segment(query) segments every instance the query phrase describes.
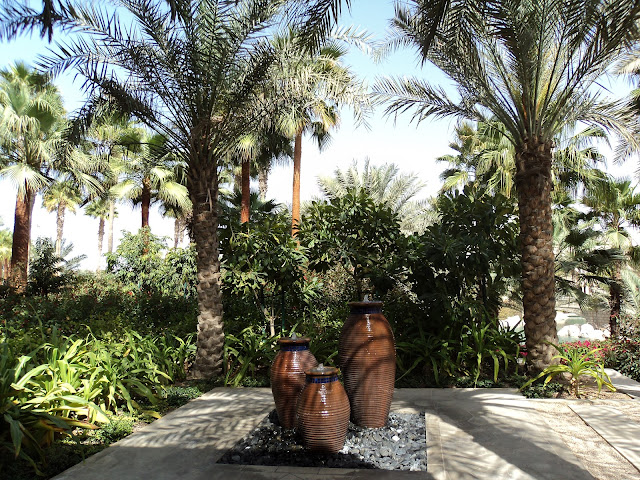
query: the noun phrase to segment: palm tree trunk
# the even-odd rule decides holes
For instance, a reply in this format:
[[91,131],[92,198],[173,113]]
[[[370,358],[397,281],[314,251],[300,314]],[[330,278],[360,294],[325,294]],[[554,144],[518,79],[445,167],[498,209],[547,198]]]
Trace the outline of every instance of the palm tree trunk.
[[109,200],[109,211],[108,222],[107,245],[107,249],[108,253],[113,253],[114,224],[115,214],[115,200]]
[[149,226],[149,215],[151,199],[151,186],[149,178],[144,178],[142,184],[141,202],[142,214],[142,222],[141,227],[143,228]]
[[179,243],[182,243],[184,239],[184,234],[187,226],[188,220],[187,218],[180,218],[178,219],[179,223]]
[[194,378],[210,378],[221,374],[222,370],[224,337],[223,328],[223,313],[218,234],[217,195],[217,180],[216,166],[214,165],[202,171],[193,168],[189,178],[189,188],[190,198],[193,204],[193,215],[191,231],[195,245],[197,258],[198,284],[197,288],[199,309],[198,324],[197,351],[193,374]]
[[619,336],[619,318],[621,310],[621,301],[622,294],[621,287],[622,277],[620,264],[618,263],[615,270],[615,283],[610,285],[609,290],[610,296],[609,300],[610,308],[610,335],[613,339]]
[[180,220],[177,216],[174,221],[174,248],[177,248],[179,243],[180,229]]
[[65,208],[64,203],[60,202],[57,207],[56,218],[56,225],[57,233],[55,249],[56,255],[59,257],[61,254],[62,243],[63,237],[63,231],[65,212]]
[[295,136],[294,153],[293,187],[292,210],[292,236],[296,236],[298,232],[300,220],[300,180],[301,158],[302,131]]
[[551,364],[555,349],[545,342],[558,343],[555,319],[555,259],[552,240],[553,231],[551,201],[551,145],[532,139],[516,151],[517,174],[516,179],[520,224],[520,239],[524,318],[528,365],[533,372],[540,371]]
[[29,250],[31,229],[31,219],[34,202],[34,193],[27,189],[24,196],[17,195],[14,218],[14,225],[10,273],[10,285],[15,288],[18,293],[24,293],[26,290],[28,275]]
[[261,168],[258,173],[259,193],[261,201],[266,201],[268,188],[268,182],[269,168]]
[[100,269],[102,258],[102,254],[103,242],[105,230],[105,220],[103,217],[99,217],[98,240],[98,260],[97,271],[101,270]]
[[245,223],[249,221],[250,217],[250,163],[251,162],[247,161],[242,162],[241,195],[241,217],[240,222]]

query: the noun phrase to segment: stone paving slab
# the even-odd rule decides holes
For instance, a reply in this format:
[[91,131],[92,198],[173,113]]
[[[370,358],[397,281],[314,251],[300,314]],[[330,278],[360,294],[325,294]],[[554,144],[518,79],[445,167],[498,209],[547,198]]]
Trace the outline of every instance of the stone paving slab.
[[560,440],[549,432],[530,400],[525,398],[515,389],[408,389],[403,391],[396,402],[424,408],[427,412],[428,472],[437,480],[477,479],[522,480],[585,480],[594,478]]
[[326,480],[337,478],[390,480],[408,478],[443,480],[489,479],[494,480],[543,480],[548,479],[585,480],[593,478],[560,440],[550,433],[530,402],[513,389],[401,389],[395,391],[392,410],[402,412],[426,411],[428,471],[420,472],[223,465],[215,463],[224,452],[255,427],[274,406],[270,388],[225,389],[217,388],[59,475],[57,480],[94,480],[105,479],[128,480],[151,478],[155,480],[216,480],[291,479]]
[[616,389],[622,392],[632,396],[636,398],[640,398],[640,383],[626,376],[625,376],[613,369],[608,369],[608,367],[605,371],[609,376],[612,382]]
[[273,408],[273,398],[269,389],[236,389],[216,388],[160,419],[55,477],[59,480],[94,480],[107,478],[121,480],[149,478],[160,480],[213,478],[212,472],[220,470],[216,462],[241,437],[252,430]]
[[569,407],[614,448],[632,464],[639,470],[639,479],[640,477],[640,425],[631,421],[619,410],[611,406],[601,405],[595,405],[588,403],[577,402],[569,405]]

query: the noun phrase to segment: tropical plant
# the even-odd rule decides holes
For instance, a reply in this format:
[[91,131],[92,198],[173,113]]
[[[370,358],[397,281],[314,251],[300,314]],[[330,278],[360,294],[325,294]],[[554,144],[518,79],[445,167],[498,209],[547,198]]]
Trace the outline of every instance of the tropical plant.
[[82,200],[80,193],[77,187],[73,185],[70,181],[58,181],[53,183],[44,191],[43,198],[43,206],[48,212],[56,211],[56,253],[58,256],[61,254],[65,213],[68,210],[75,213],[76,209]]
[[307,247],[311,268],[321,272],[338,265],[352,277],[355,287],[356,301],[361,301],[365,293],[374,294],[380,297],[392,287],[399,276],[406,270],[401,259],[405,249],[407,240],[400,230],[399,219],[389,206],[378,204],[363,189],[325,202],[313,202],[307,209],[301,225],[300,236],[300,243]]
[[[286,17],[293,29],[304,31],[307,42],[301,47],[318,47],[339,11],[340,2],[333,0],[305,2],[247,0],[242,2],[178,0],[164,3],[137,2],[124,4],[124,8],[128,13],[125,21],[117,9],[113,14],[77,5],[69,22],[85,34],[83,38],[66,42],[57,52],[42,62],[55,73],[73,67],[88,80],[86,84],[94,93],[99,89],[115,103],[157,132],[165,136],[168,148],[187,166],[187,187],[193,207],[192,236],[197,251],[199,315],[198,352],[194,375],[208,378],[221,372],[224,339],[217,226],[218,174],[224,157],[235,147],[242,136],[256,127],[262,118],[277,110],[269,104],[280,99],[264,94],[265,80],[272,74],[275,56],[273,46],[263,38],[279,20]],[[26,24],[25,16],[16,23]]]
[[[85,148],[93,161],[100,165],[101,181],[104,187],[98,196],[92,195],[87,201],[95,202],[99,211],[108,210],[106,215],[107,225],[107,252],[111,253],[113,249],[114,221],[117,215],[116,206],[117,199],[111,190],[119,181],[126,166],[124,160],[126,145],[130,144],[137,135],[135,124],[126,116],[112,107],[108,107],[101,114],[97,115],[84,137]],[[100,213],[99,219],[106,214]]]
[[318,177],[318,185],[325,196],[330,199],[344,196],[349,192],[355,193],[359,190],[364,190],[376,203],[390,207],[400,220],[402,231],[407,234],[422,233],[428,224],[432,223],[434,215],[429,212],[426,202],[413,200],[415,196],[424,188],[425,183],[421,182],[415,174],[400,174],[398,167],[394,164],[384,164],[380,166],[370,166],[370,161],[366,157],[362,170],[358,171],[358,165],[356,161],[346,170],[335,169],[333,177]]
[[533,383],[541,378],[546,376],[544,383],[547,384],[554,378],[559,375],[568,374],[570,378],[570,383],[572,392],[577,398],[581,398],[579,389],[582,376],[588,376],[594,378],[597,383],[599,392],[605,385],[611,392],[616,390],[611,381],[609,376],[604,369],[604,365],[602,360],[597,354],[602,348],[597,348],[591,349],[583,347],[572,347],[552,345],[559,353],[553,358],[559,360],[560,364],[550,365],[547,367],[535,377],[524,384],[521,388],[523,390]]
[[[226,336],[225,347],[225,385],[237,387],[250,375],[255,379],[259,367],[270,366],[277,352],[276,346],[278,337],[269,335],[266,330],[262,330],[258,327],[251,326],[242,330],[238,336],[230,334]],[[261,373],[266,376],[267,372],[264,369]]]
[[[105,231],[105,220],[110,217],[110,208],[111,206],[109,201],[103,198],[99,198],[90,202],[85,208],[85,214],[94,218],[98,218],[99,222],[98,229],[98,242],[97,246],[98,254],[98,258],[101,260],[103,252],[103,243]],[[98,271],[100,268],[101,262],[99,259],[97,269]],[[114,218],[117,214],[114,208]]]
[[8,178],[17,186],[17,191],[11,263],[11,284],[20,291],[25,291],[27,280],[28,253],[31,234],[31,218],[36,194],[49,184],[46,172],[54,168],[56,157],[52,152],[59,140],[59,134],[66,121],[61,97],[46,75],[30,70],[24,63],[18,63],[11,68],[0,71],[0,113],[2,117],[0,124],[0,158],[2,158],[0,176]]
[[110,189],[110,193],[118,198],[125,198],[131,200],[134,205],[141,204],[141,228],[148,227],[150,208],[154,202],[159,201],[169,208],[174,207],[187,212],[191,207],[186,187],[178,181],[177,173],[181,166],[173,155],[166,150],[165,139],[162,135],[151,135],[139,128],[133,131],[135,137],[125,140],[130,143],[121,145],[125,148],[125,156],[122,166],[122,172],[123,178]]
[[434,202],[435,209],[441,220],[428,227],[422,236],[412,239],[411,253],[406,260],[410,271],[409,279],[414,286],[413,290],[430,311],[443,315],[447,314],[452,305],[476,304],[496,319],[504,296],[514,292],[514,280],[517,276],[518,265],[517,256],[517,218],[514,212],[514,201],[499,194],[488,196],[486,187],[476,189],[469,184],[460,192],[441,193]]
[[278,60],[273,80],[275,90],[278,96],[285,96],[281,100],[284,106],[280,111],[277,120],[277,129],[290,138],[294,138],[293,169],[292,234],[296,235],[300,222],[300,183],[302,144],[303,133],[311,133],[321,149],[328,143],[330,130],[339,124],[338,110],[340,106],[347,105],[353,108],[357,118],[361,119],[368,109],[368,100],[367,95],[351,71],[339,62],[346,52],[336,41],[328,41],[314,52],[301,47],[305,39],[291,29],[288,35],[277,36],[273,41]]
[[572,127],[578,122],[615,132],[633,144],[637,143],[629,126],[634,123],[630,111],[622,103],[603,99],[595,83],[622,51],[638,37],[639,3],[608,0],[582,0],[559,2],[550,0],[518,2],[505,1],[479,2],[464,0],[413,1],[397,9],[393,24],[396,34],[390,44],[416,45],[424,61],[431,61],[456,84],[460,98],[457,102],[443,90],[417,79],[387,79],[378,83],[376,90],[380,98],[389,100],[388,115],[414,109],[413,118],[419,122],[430,116],[452,116],[483,122],[496,119],[503,125],[505,134],[514,147],[516,168],[515,181],[519,207],[524,318],[528,352],[527,361],[530,368],[540,371],[551,363],[553,354],[551,343],[556,343],[554,261],[551,206],[553,140],[568,126]]
[[629,227],[640,225],[640,194],[635,192],[630,180],[615,180],[606,177],[597,182],[593,182],[589,185],[581,202],[591,208],[591,216],[597,220],[602,230],[602,239],[608,247],[624,252],[627,258],[618,258],[609,268],[613,281],[609,282],[610,330],[612,336],[617,336],[619,332],[618,319],[621,313],[621,306],[623,293],[622,270],[624,260],[631,260],[637,257],[638,250],[633,244]]

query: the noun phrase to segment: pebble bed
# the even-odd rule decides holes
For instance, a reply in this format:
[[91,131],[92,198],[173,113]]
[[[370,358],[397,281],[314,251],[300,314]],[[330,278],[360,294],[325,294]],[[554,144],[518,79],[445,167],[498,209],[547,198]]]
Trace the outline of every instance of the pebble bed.
[[427,466],[426,449],[426,430],[424,413],[416,414],[391,413],[386,426],[378,429],[370,429],[362,428],[350,423],[344,447],[338,454],[319,454],[306,451],[295,430],[285,430],[279,424],[275,409],[251,432],[225,453],[218,463],[252,465],[315,467],[426,471]]

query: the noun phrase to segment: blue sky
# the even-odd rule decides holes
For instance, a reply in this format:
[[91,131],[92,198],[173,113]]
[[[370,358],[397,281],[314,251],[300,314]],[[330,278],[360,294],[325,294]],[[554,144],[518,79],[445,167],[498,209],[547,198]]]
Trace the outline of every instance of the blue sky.
[[[316,183],[316,177],[331,175],[336,168],[347,168],[354,159],[361,163],[367,157],[372,164],[394,163],[404,172],[415,172],[427,186],[422,193],[424,197],[435,194],[440,186],[439,174],[446,166],[434,160],[438,157],[451,152],[447,145],[453,138],[454,120],[432,120],[423,122],[419,125],[411,124],[409,114],[395,119],[384,118],[381,107],[369,119],[370,129],[356,126],[349,112],[343,112],[340,127],[334,132],[331,144],[321,152],[306,138],[303,145],[301,190],[303,199],[309,199],[319,194]],[[352,49],[344,60],[360,78],[371,86],[379,76],[416,76],[424,78],[435,84],[446,84],[446,79],[438,70],[429,65],[421,67],[414,51],[405,50],[396,52],[382,63],[377,64],[363,52]],[[388,0],[353,0],[351,12],[343,11],[341,26],[354,25],[366,30],[380,40],[384,39],[389,20],[394,15],[393,2]],[[75,215],[68,214],[65,223],[65,236],[75,244],[75,252],[90,256],[83,266],[95,269],[98,221],[79,212]],[[34,34],[31,38],[23,37],[9,43],[0,43],[0,67],[4,68],[18,59],[33,64],[37,56],[46,53],[49,45]],[[292,165],[275,167],[269,182],[269,196],[290,205],[292,192]],[[69,111],[78,108],[82,103],[81,78],[75,81],[70,73],[56,80]],[[55,236],[55,215],[42,210],[39,197],[34,214],[32,236]],[[0,182],[0,216],[7,227],[12,228],[15,202],[15,190],[5,182]],[[115,227],[117,234],[122,230],[136,231],[140,223],[140,210],[134,210],[128,205],[118,206],[120,214]],[[153,210],[150,224],[155,234],[171,236],[173,231],[172,221],[163,219]],[[615,175],[631,175],[636,167],[636,161],[632,160],[622,167],[615,167]],[[609,84],[604,84],[620,96],[630,88],[619,80]]]

